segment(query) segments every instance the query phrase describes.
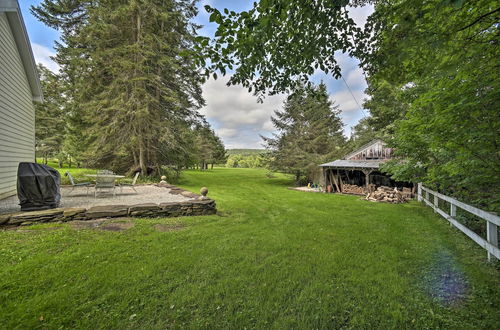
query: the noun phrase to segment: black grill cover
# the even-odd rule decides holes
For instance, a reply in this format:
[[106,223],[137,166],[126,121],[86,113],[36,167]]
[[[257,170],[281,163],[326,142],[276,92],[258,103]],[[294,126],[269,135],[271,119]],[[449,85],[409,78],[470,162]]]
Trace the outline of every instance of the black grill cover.
[[20,203],[21,210],[25,211],[49,209],[58,207],[61,198],[60,191],[60,185],[61,179],[58,171],[46,165],[26,162],[21,162],[18,167],[17,192]]

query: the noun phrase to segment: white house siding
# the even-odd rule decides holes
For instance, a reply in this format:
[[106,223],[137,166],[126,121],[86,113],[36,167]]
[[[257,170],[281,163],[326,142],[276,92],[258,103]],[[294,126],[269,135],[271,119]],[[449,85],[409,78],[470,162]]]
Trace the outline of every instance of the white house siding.
[[15,194],[16,190],[17,169],[19,162],[33,162],[35,158],[35,112],[31,90],[22,62],[5,13],[0,13],[0,199]]

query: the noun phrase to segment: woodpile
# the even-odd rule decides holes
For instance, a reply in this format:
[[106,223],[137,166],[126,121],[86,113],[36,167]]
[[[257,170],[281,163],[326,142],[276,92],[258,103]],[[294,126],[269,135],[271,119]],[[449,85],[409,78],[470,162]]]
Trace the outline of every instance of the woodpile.
[[398,203],[403,203],[411,199],[411,190],[409,194],[406,192],[403,193],[397,190],[397,188],[392,188],[384,186],[379,186],[375,191],[371,192],[366,195],[366,200],[384,202],[393,203],[397,204]]
[[343,184],[341,188],[342,189],[342,193],[349,194],[365,195],[366,193],[366,188],[361,186],[354,185],[348,184]]
[[413,194],[413,190],[410,188],[403,187],[403,189],[402,194],[404,198],[408,200],[414,197]]

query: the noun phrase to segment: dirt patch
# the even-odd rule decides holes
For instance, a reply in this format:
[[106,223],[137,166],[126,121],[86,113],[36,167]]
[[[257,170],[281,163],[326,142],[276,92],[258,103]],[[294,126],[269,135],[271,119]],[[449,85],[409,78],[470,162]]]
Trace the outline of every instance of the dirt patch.
[[113,231],[121,231],[129,229],[135,226],[133,222],[125,222],[127,223],[121,222],[117,222],[119,223],[107,223],[100,226],[98,228],[102,230]]
[[460,268],[455,258],[452,253],[446,250],[437,252],[435,257],[431,266],[424,277],[426,290],[429,295],[444,305],[455,305],[460,303],[466,299],[469,289],[469,287],[466,276]]
[[106,222],[106,219],[95,219],[97,220],[77,221],[73,221],[69,223],[72,229],[77,229],[75,230],[84,229],[89,229],[96,228],[103,223]]
[[169,232],[174,231],[181,230],[185,228],[185,226],[180,224],[157,224],[153,226],[155,230],[161,232]]
[[83,229],[98,229],[110,231],[121,231],[132,228],[135,224],[131,221],[127,219],[120,220],[112,219],[114,220],[106,219],[94,219],[96,220],[78,221],[72,221],[70,224],[71,228],[78,230]]

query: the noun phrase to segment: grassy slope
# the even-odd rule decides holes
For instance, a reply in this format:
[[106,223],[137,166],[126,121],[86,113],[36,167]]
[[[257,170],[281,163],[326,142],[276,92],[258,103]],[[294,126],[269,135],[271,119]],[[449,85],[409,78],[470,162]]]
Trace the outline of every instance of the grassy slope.
[[[0,231],[0,323],[6,328],[46,327],[125,328],[205,327],[230,328],[238,327],[383,328],[417,328],[430,327],[493,328],[498,325],[500,301],[499,271],[484,262],[486,253],[429,210],[415,203],[400,205],[370,203],[353,196],[326,195],[285,190],[292,183],[283,176],[269,180],[262,169],[217,169],[213,171],[187,173],[181,185],[193,191],[204,185],[210,188],[209,195],[217,200],[221,215],[189,218],[138,220],[135,227],[124,232],[109,232],[94,230],[72,230],[65,224],[61,230],[43,230],[55,225],[39,225],[37,230],[26,232]],[[443,252],[464,272],[470,286],[468,298],[457,306],[445,307],[427,294],[429,273]],[[156,232],[151,226],[156,223],[183,223],[187,229],[171,232]]]

